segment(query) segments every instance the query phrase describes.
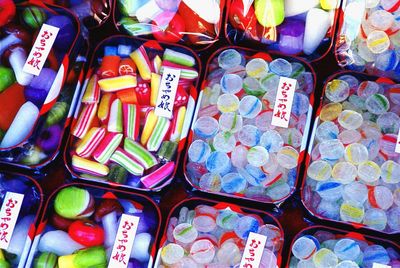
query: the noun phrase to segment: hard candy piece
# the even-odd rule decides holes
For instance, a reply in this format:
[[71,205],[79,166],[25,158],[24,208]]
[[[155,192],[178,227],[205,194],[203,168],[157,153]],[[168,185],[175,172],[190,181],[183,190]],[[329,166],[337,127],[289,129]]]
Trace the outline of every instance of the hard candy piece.
[[73,187],[68,187],[64,188],[58,192],[55,198],[54,204],[54,208],[57,214],[65,218],[70,219],[75,219],[84,218],[89,216],[93,214],[94,210],[94,205],[93,198],[87,190],[80,188],[72,186]]
[[274,27],[281,24],[283,22],[285,15],[284,4],[284,0],[255,0],[255,5],[254,3],[255,10],[255,14],[258,21],[262,26],[267,27]]
[[15,76],[12,70],[12,69],[1,66],[0,67],[0,93],[2,92],[13,84],[16,80],[15,81]]
[[303,49],[303,42],[305,30],[305,26],[304,21],[296,19],[287,19],[278,27],[279,37],[279,49],[282,53],[289,54],[295,54],[300,53]]
[[56,254],[49,252],[43,252],[35,259],[34,264],[34,268],[49,268],[56,267],[57,263],[58,256]]
[[7,131],[2,141],[1,140],[0,148],[5,148],[14,146],[18,144],[24,140],[30,133],[32,129],[36,122],[39,112],[38,108],[31,102],[27,102],[22,105],[15,117],[11,125]]
[[40,108],[42,104],[43,104],[54,81],[56,76],[56,72],[53,70],[49,68],[43,68],[39,75],[34,77],[26,88],[24,93],[27,101],[30,101],[36,105]]
[[46,14],[42,9],[37,7],[32,6],[24,9],[21,15],[24,22],[28,26],[33,29],[37,29],[40,28],[43,23],[46,19],[47,18]]
[[318,5],[320,1],[318,0],[304,0],[300,1],[296,0],[285,0],[284,6],[285,8],[285,17],[289,17],[298,15],[304,13],[308,11],[312,8],[317,6]]
[[304,53],[308,55],[312,54],[318,47],[321,42],[325,36],[328,30],[331,25],[331,21],[328,13],[320,9],[316,8],[312,8],[307,14],[305,29],[303,48]]
[[44,233],[39,242],[38,249],[42,252],[50,252],[55,254],[59,256],[67,255],[71,254],[77,250],[84,248],[84,246],[74,241],[66,232],[59,230],[51,231]]

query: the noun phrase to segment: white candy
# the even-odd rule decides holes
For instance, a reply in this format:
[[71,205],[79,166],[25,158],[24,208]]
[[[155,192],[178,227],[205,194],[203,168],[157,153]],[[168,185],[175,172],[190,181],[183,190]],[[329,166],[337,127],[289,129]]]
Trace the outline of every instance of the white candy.
[[325,36],[331,24],[329,13],[317,8],[313,8],[307,14],[305,30],[303,48],[304,53],[308,55],[312,54],[317,48]]
[[59,230],[51,231],[45,233],[41,238],[39,242],[38,250],[41,252],[51,252],[59,256],[63,256],[73,254],[77,250],[85,248],[86,247],[74,241],[65,231]]
[[220,12],[219,1],[213,0],[183,0],[184,3],[198,15],[203,19],[209,23],[214,24],[218,23],[220,19]]
[[320,1],[318,0],[285,0],[285,17],[289,17],[297,15],[304,13],[308,11],[312,8],[317,6],[318,5]]

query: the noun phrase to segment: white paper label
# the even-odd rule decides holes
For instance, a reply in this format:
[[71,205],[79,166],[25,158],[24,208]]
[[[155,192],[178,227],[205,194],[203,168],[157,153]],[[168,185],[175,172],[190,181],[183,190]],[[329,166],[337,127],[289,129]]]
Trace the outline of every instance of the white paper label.
[[177,91],[179,79],[180,79],[180,70],[178,69],[165,67],[163,70],[163,74],[161,79],[155,110],[155,114],[158,116],[162,116],[170,119],[172,118],[173,110],[174,103]]
[[372,268],[391,268],[391,266],[386,265],[377,263],[373,263],[373,264]]
[[59,28],[47,24],[43,24],[32,48],[23,68],[23,71],[35,75],[39,75],[46,61],[50,51],[53,45],[59,31]]
[[126,268],[128,265],[136,233],[138,226],[139,221],[139,217],[126,214],[122,214],[116,237],[110,259],[108,266],[110,268]]
[[243,15],[246,16],[250,8],[254,1],[255,0],[242,0],[243,4]]
[[264,249],[266,243],[267,237],[256,233],[250,232],[249,236],[248,236],[246,244],[240,265],[240,268],[257,267],[259,267]]
[[4,199],[1,209],[0,214],[0,248],[7,250],[17,221],[22,204],[25,195],[21,194],[12,192],[7,192]]
[[399,134],[398,132],[397,138],[395,150],[396,153],[400,153],[400,128],[399,130]]
[[278,127],[288,128],[290,118],[294,95],[296,87],[297,80],[285,77],[280,77],[280,79],[274,106],[273,115],[271,124]]

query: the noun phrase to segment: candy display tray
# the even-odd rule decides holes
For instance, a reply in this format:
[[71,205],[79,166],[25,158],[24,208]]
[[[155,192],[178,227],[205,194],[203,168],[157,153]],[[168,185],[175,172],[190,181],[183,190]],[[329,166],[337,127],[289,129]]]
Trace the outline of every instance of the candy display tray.
[[388,233],[383,231],[379,231],[369,227],[365,224],[331,219],[317,213],[315,209],[311,207],[313,200],[312,195],[306,188],[307,170],[311,163],[311,157],[314,146],[314,141],[316,138],[316,130],[320,121],[319,117],[324,104],[325,94],[326,87],[328,82],[334,79],[344,75],[351,75],[355,77],[361,81],[373,81],[385,83],[390,84],[395,84],[395,82],[389,78],[372,76],[367,74],[358,72],[342,70],[330,76],[325,80],[319,105],[316,109],[316,113],[314,117],[314,124],[310,134],[310,139],[308,145],[306,158],[304,164],[305,164],[302,182],[300,187],[300,191],[301,201],[304,207],[308,212],[311,216],[323,221],[336,225],[337,224],[342,225],[342,228],[347,228],[345,227],[351,226],[356,229],[359,229],[367,231],[378,232],[391,235],[398,234],[400,232]]
[[[226,8],[226,4],[227,0],[219,0],[220,10],[220,18],[219,22],[215,25],[214,30],[216,34],[213,40],[208,41],[204,44],[194,44],[189,41],[187,35],[190,34],[194,36],[200,36],[207,35],[207,33],[191,32],[186,32],[182,39],[178,43],[186,46],[191,48],[196,51],[205,51],[211,47],[219,40],[222,31],[222,27],[224,22],[224,17]],[[113,23],[116,30],[120,33],[128,34],[128,31],[124,29],[124,28],[119,21],[122,17],[121,11],[118,6],[119,5],[118,0],[113,0]],[[153,34],[148,34],[144,35],[138,35],[137,37],[148,39],[154,39]],[[200,28],[205,28],[207,27],[202,25],[202,21],[198,22]],[[187,17],[183,19],[188,19]],[[177,11],[172,11],[175,12]]]
[[[229,22],[229,15],[231,11],[234,0],[227,0],[226,7],[224,34],[225,34],[225,38],[229,44],[258,49],[261,47],[269,51],[279,51],[278,42],[274,44],[262,43],[256,40],[252,37],[247,37],[252,34],[249,34],[247,28],[245,32],[240,29],[234,28]],[[338,0],[337,7],[333,17],[333,22],[326,35],[316,50],[310,55],[305,55],[302,53],[291,55],[286,56],[296,56],[304,58],[308,61],[313,62],[319,61],[327,57],[335,43],[336,34],[342,0]],[[280,35],[277,32],[276,27],[271,27],[272,32],[276,35]],[[257,32],[264,27],[260,26],[260,28],[257,27]],[[244,21],[240,23],[247,26]],[[251,18],[245,17],[249,20]],[[300,16],[298,15],[293,17]],[[240,21],[240,18],[237,19]]]
[[[182,150],[184,149],[190,125],[195,108],[195,104],[197,100],[197,89],[199,81],[199,77],[193,81],[193,86],[190,86],[188,94],[189,98],[186,108],[186,113],[183,125],[182,132],[178,145],[175,160],[175,167],[173,173],[162,183],[150,189],[139,188],[128,185],[118,184],[113,182],[89,179],[78,175],[73,169],[71,163],[71,154],[73,151],[74,136],[70,134],[66,143],[64,154],[64,163],[74,179],[85,181],[97,182],[122,189],[132,189],[149,192],[158,192],[171,183],[179,166],[179,162]],[[115,46],[121,44],[130,45],[136,48],[142,45],[148,48],[158,51],[164,50],[166,48],[176,49],[177,51],[186,53],[192,56],[196,59],[196,67],[200,76],[201,72],[201,64],[197,55],[190,49],[178,44],[170,44],[153,41],[148,41],[140,38],[117,35],[104,40],[95,49],[89,64],[89,68],[86,76],[86,80],[82,88],[80,96],[71,127],[72,130],[76,122],[79,115],[80,105],[80,101],[82,98],[88,81],[97,65],[96,61],[103,53],[105,46]]]
[[[29,6],[36,6],[48,10],[48,12],[56,14],[64,15],[70,18],[74,24],[76,35],[70,49],[65,55],[62,60],[55,79],[44,103],[39,112],[39,116],[36,121],[30,134],[21,142],[14,146],[0,149],[0,163],[11,165],[21,168],[35,170],[39,169],[45,166],[55,158],[60,150],[63,136],[70,122],[69,118],[75,108],[73,105],[74,99],[78,96],[74,94],[79,88],[82,81],[83,69],[77,70],[73,70],[74,63],[82,61],[88,51],[88,44],[84,42],[83,38],[80,34],[80,25],[78,19],[67,9],[57,6],[35,1],[23,3],[17,5],[17,11]],[[67,91],[73,96],[71,100],[70,107],[67,118],[64,121],[61,134],[58,143],[58,148],[39,163],[34,165],[21,163],[18,161],[13,160],[15,155],[21,154],[27,150],[26,146],[29,146],[29,141],[33,139],[37,139],[38,131],[43,125],[45,119],[51,109],[55,104],[61,93]],[[78,81],[67,81],[68,76],[75,71],[80,73]]]
[[[299,182],[299,175],[303,167],[302,163],[306,155],[306,147],[308,139],[314,102],[314,91],[317,83],[315,71],[308,62],[300,58],[285,56],[275,52],[270,53],[262,52],[248,48],[233,46],[228,46],[217,49],[211,56],[209,56],[205,70],[204,81],[202,81],[202,85],[197,102],[197,104],[188,138],[188,143],[183,164],[183,172],[186,182],[192,187],[198,191],[212,195],[217,195],[225,197],[232,198],[239,200],[249,200],[263,203],[278,204],[283,202],[293,194]],[[261,200],[259,199],[253,199],[240,194],[231,194],[220,192],[215,192],[207,191],[201,188],[193,182],[188,173],[186,168],[188,156],[188,150],[194,138],[194,124],[197,119],[198,113],[200,109],[207,77],[210,72],[210,64],[215,57],[224,50],[230,48],[237,49],[247,57],[252,58],[258,57],[268,59],[267,61],[271,61],[276,58],[280,57],[289,61],[290,62],[297,62],[303,64],[307,71],[311,72],[313,76],[313,90],[309,96],[309,108],[307,114],[307,118],[300,148],[298,161],[296,179],[294,183],[294,187],[291,187],[290,193],[285,197],[274,201],[266,199]]]
[[[17,266],[18,268],[27,267],[26,264],[28,257],[28,255],[34,240],[36,231],[38,231],[39,225],[39,218],[41,214],[44,203],[44,197],[42,189],[38,182],[29,176],[17,173],[0,171],[1,174],[5,176],[9,179],[11,179],[16,176],[23,178],[28,182],[30,187],[35,190],[38,194],[37,198],[41,198],[40,199],[39,203],[35,205],[36,209],[35,218],[32,224],[30,225],[24,246],[23,250],[20,257],[20,261]],[[4,181],[3,178],[1,182],[4,182],[8,179]],[[19,214],[19,220],[21,218]],[[5,191],[4,194],[5,196]],[[18,220],[17,223],[18,225]]]
[[54,191],[48,198],[44,206],[43,212],[39,222],[40,222],[34,236],[34,240],[27,260],[27,267],[31,267],[31,266],[38,251],[38,247],[41,236],[47,231],[50,214],[53,210],[55,195],[62,189],[72,186],[83,188],[89,191],[91,193],[95,200],[110,199],[124,199],[141,204],[144,207],[153,211],[156,218],[156,226],[151,226],[153,239],[149,252],[150,256],[148,267],[152,267],[156,254],[156,241],[157,241],[161,226],[161,214],[157,204],[153,200],[146,196],[138,193],[134,194],[121,190],[111,190],[106,187],[98,186],[82,183],[69,183],[71,184],[66,184]]
[[[257,215],[255,216],[260,217],[264,220],[264,224],[272,224],[278,227],[281,231],[281,237],[284,238],[284,231],[281,226],[280,223],[274,216],[267,212],[255,209],[249,208],[231,203],[221,202],[217,202],[213,200],[206,198],[194,197],[190,197],[185,200],[181,201],[171,208],[166,220],[165,230],[164,230],[160,239],[159,238],[159,243],[157,255],[154,267],[158,267],[161,262],[161,250],[164,245],[166,245],[167,239],[167,234],[168,224],[172,216],[173,217],[179,217],[179,212],[182,207],[187,207],[189,210],[194,208],[199,205],[206,205],[211,206],[217,209],[224,209],[229,208],[233,211],[239,213]],[[278,268],[282,263],[282,257],[283,245],[278,252],[277,260],[278,262]]]
[[289,254],[287,257],[287,263],[285,267],[289,268],[291,257],[291,250],[293,245],[296,240],[302,236],[307,235],[314,235],[318,231],[326,231],[331,233],[336,234],[336,238],[346,238],[359,240],[364,241],[370,245],[373,244],[380,245],[384,247],[391,247],[396,250],[397,254],[400,254],[400,249],[399,245],[393,242],[386,239],[375,236],[365,235],[355,232],[347,231],[331,227],[324,226],[320,225],[315,225],[305,228],[295,235],[291,242],[289,249]]

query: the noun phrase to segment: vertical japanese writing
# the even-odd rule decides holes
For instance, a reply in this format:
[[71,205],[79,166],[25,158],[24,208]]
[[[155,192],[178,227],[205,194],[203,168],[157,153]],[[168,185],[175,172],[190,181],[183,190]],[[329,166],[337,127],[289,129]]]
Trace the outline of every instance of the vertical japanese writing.
[[119,226],[110,259],[108,266],[110,268],[127,268],[134,241],[139,221],[139,217],[129,215],[125,214],[122,214]]
[[169,119],[172,117],[173,111],[173,107],[175,100],[178,84],[180,77],[180,70],[172,68],[164,68],[163,74],[158,92],[157,100],[155,110],[156,115],[165,117]]
[[281,76],[279,84],[275,101],[272,120],[271,124],[275,126],[287,128],[288,127],[290,118],[292,105],[293,103],[293,99],[297,81],[294,79],[287,78]]
[[258,268],[260,264],[265,245],[267,238],[266,236],[251,232],[248,237],[241,261],[240,268]]
[[32,48],[23,68],[23,71],[35,75],[39,75],[47,59],[49,53],[58,34],[59,28],[49,25],[43,24]]
[[25,195],[11,192],[7,192],[3,201],[0,213],[0,249],[7,249],[15,227],[21,207],[23,200],[24,196]]

